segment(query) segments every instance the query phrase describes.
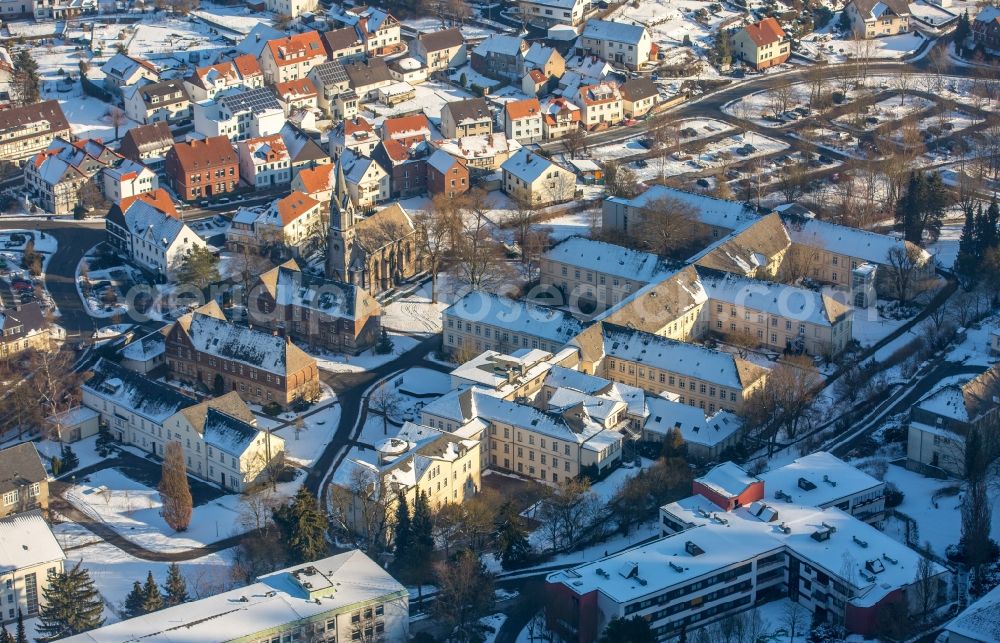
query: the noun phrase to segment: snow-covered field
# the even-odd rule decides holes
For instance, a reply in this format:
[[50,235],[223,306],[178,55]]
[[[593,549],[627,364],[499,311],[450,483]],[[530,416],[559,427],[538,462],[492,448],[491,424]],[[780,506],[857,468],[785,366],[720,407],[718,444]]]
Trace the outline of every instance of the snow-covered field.
[[396,358],[416,346],[420,342],[416,338],[390,333],[393,344],[393,350],[385,355],[376,354],[372,348],[356,356],[352,356],[340,354],[335,355],[318,353],[311,354],[317,361],[318,368],[331,372],[359,372],[376,368]]
[[337,430],[341,414],[341,407],[337,404],[328,404],[317,411],[307,415],[303,416],[303,425],[300,430],[296,430],[294,423],[273,432],[285,440],[285,457],[290,463],[303,467],[311,467],[323,452]]
[[835,122],[868,130],[899,120],[908,116],[925,110],[933,106],[933,101],[922,97],[911,95],[901,95],[885,99],[871,106],[869,110],[859,115],[851,114],[844,114],[834,119]]
[[431,303],[431,281],[424,282],[414,293],[402,297],[384,307],[381,322],[384,327],[400,332],[411,333],[436,333],[441,331],[441,312],[457,299],[452,290],[446,287],[446,276],[440,274],[435,295],[436,301]]
[[843,62],[851,58],[868,58],[874,60],[893,60],[903,58],[912,54],[921,46],[925,39],[919,32],[914,32],[859,41],[853,40],[850,34],[842,35],[833,32],[839,21],[839,13],[823,28],[802,38],[800,45],[803,53],[811,58],[824,59],[829,62]]
[[[709,143],[689,160],[679,160],[668,156],[662,163],[662,173],[666,176],[675,176],[679,174],[716,169],[720,170],[734,163],[780,152],[789,148],[788,144],[755,132],[748,132],[744,134],[735,134],[722,140]],[[635,167],[634,171],[639,181],[647,181],[658,177],[661,172],[661,160],[653,159],[646,163],[646,167]],[[754,150],[744,155],[736,151],[748,144],[754,146]]]
[[[225,495],[207,504],[194,508],[190,526],[186,532],[176,532],[167,526],[160,514],[162,504],[157,491],[131,479],[114,469],[105,469],[89,475],[87,482],[80,482],[67,490],[66,497],[75,507],[94,519],[99,520],[126,538],[145,548],[163,552],[181,551],[206,545],[247,530],[241,525],[242,496],[238,494]],[[299,483],[292,482],[278,485],[278,496],[291,496]]]
[[680,45],[686,35],[699,44],[705,45],[710,35],[714,33],[720,25],[739,17],[738,13],[725,8],[717,14],[708,13],[704,23],[696,20],[693,14],[700,9],[707,9],[707,4],[696,0],[645,0],[636,7],[631,3],[625,4],[611,14],[608,19],[621,23],[642,25],[649,28],[654,42]]

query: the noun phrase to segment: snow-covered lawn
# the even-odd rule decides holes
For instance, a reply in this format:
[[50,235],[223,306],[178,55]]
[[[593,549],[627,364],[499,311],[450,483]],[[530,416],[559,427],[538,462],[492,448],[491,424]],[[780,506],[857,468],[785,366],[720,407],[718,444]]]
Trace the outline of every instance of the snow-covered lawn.
[[867,308],[852,308],[852,337],[859,342],[862,347],[871,346],[906,323],[906,319],[900,320],[888,318],[882,315],[876,306]]
[[483,639],[483,643],[494,643],[501,627],[507,619],[506,615],[502,613],[498,613],[480,619],[480,623],[487,627],[485,638]]
[[[434,81],[414,85],[415,97],[411,99],[390,107],[379,103],[367,103],[364,108],[368,113],[365,118],[370,116],[369,121],[375,126],[381,125],[385,118],[411,114],[417,112],[422,113],[437,124],[442,106],[446,103],[469,98],[472,94],[453,85]],[[441,138],[437,132],[432,132],[432,138]]]
[[[84,568],[88,570],[107,607],[105,613],[108,623],[120,620],[119,612],[135,580],[143,581],[151,571],[158,584],[162,586],[166,579],[169,563],[147,561],[136,558],[105,542],[99,540],[94,543],[67,553],[67,566],[81,560]],[[178,564],[192,598],[199,598],[224,591],[238,585],[238,580],[233,578],[234,549],[227,550]],[[77,535],[83,528],[72,522],[55,525],[52,529],[60,543],[67,543],[67,537],[79,540]]]
[[940,26],[953,20],[957,19],[958,15],[947,9],[923,0],[918,0],[909,5],[910,12],[915,18],[934,26]]
[[268,14],[253,11],[243,5],[233,6],[221,6],[202,2],[197,11],[192,11],[191,15],[211,23],[221,24],[228,28],[245,34],[250,32],[258,24],[272,25],[273,23]]
[[860,114],[845,114],[833,119],[838,123],[868,130],[897,121],[910,115],[927,109],[933,106],[933,101],[922,97],[911,95],[900,95],[888,98],[874,104],[867,111]]
[[654,42],[678,45],[682,43],[685,36],[690,36],[691,40],[703,46],[707,45],[709,37],[723,23],[740,15],[734,11],[724,9],[718,13],[708,13],[704,24],[695,19],[693,14],[700,9],[707,9],[708,4],[695,0],[642,0],[637,8],[631,3],[626,3],[612,13],[608,19],[617,22],[642,25],[649,28]]
[[601,213],[599,209],[561,215],[544,221],[538,226],[551,230],[551,236],[553,243],[574,235],[589,235],[592,229],[601,228]]
[[994,315],[965,330],[966,332],[966,339],[951,350],[948,356],[949,361],[960,361],[967,365],[975,365],[990,366],[999,362],[1000,358],[990,354],[988,348],[991,332],[1000,327],[1000,316]]
[[[766,155],[775,154],[788,149],[788,144],[755,132],[748,132],[744,134],[735,134],[722,140],[710,143],[689,160],[679,160],[668,156],[662,163],[662,171],[665,176],[672,176],[693,172],[702,172],[715,169],[720,170],[735,163]],[[636,177],[641,181],[653,180],[661,174],[661,161],[657,159],[646,162],[646,167],[633,167]],[[737,153],[737,150],[751,144],[754,149],[746,154]]]
[[[937,115],[924,117],[917,124],[917,128],[922,131],[935,127],[941,130],[940,136],[961,131],[967,128],[982,122],[982,119],[977,118],[966,112],[959,110],[950,110]],[[900,130],[894,130],[891,135],[897,141],[903,139],[903,132]]]
[[852,57],[865,57],[875,60],[891,60],[903,58],[915,52],[925,40],[919,32],[915,32],[876,38],[859,42],[852,40],[850,35],[841,36],[828,32],[832,25],[836,25],[839,20],[835,17],[824,29],[804,37],[800,43],[804,53],[811,57],[821,56],[829,62],[843,62]]
[[431,282],[427,281],[411,294],[403,296],[384,307],[381,322],[385,328],[404,333],[436,333],[441,331],[441,312],[457,299],[454,293],[445,287],[446,275],[439,275],[435,297],[437,302],[431,303]]
[[297,432],[294,423],[273,433],[285,439],[285,458],[292,463],[304,467],[311,467],[320,456],[334,436],[339,424],[341,413],[341,407],[337,404],[328,404],[312,414],[303,417],[303,428]]
[[[115,139],[116,128],[112,125],[109,111],[112,106],[94,97],[81,94],[66,98],[62,93],[55,96],[50,95],[47,97],[58,97],[62,108],[70,124],[73,134],[80,138],[100,138],[105,141],[110,141]],[[126,117],[117,130],[118,137],[124,136],[127,131],[140,124]]]
[[[902,466],[890,465],[884,480],[894,483],[904,494],[904,499],[898,510],[913,518],[918,526],[920,544],[928,542],[935,553],[944,557],[946,547],[959,541],[961,534],[960,505],[960,496],[956,494],[935,499],[935,494],[942,489],[958,485],[958,481],[929,478],[908,470]],[[886,533],[898,540],[905,543],[905,532],[901,521],[889,520],[885,529]],[[994,503],[993,534],[997,533],[1000,520],[996,515],[998,507],[995,498]]]
[[[784,125],[784,122],[773,120],[767,117],[773,116],[776,109],[776,100],[774,94],[768,91],[761,91],[746,95],[723,106],[722,111],[729,115],[749,120],[764,127],[778,127]],[[806,83],[791,84],[788,90],[788,100],[782,107],[789,109],[794,109],[801,106],[809,106],[810,88]]]
[[373,369],[395,359],[402,354],[415,347],[420,341],[416,338],[390,333],[393,344],[393,350],[385,355],[375,354],[373,348],[357,356],[324,354],[320,353],[313,353],[312,357],[316,359],[319,368],[330,372],[359,372]]
[[[177,533],[167,526],[160,514],[162,504],[157,491],[131,479],[114,469],[105,469],[88,476],[89,480],[72,486],[66,493],[67,500],[90,517],[104,523],[126,538],[145,548],[162,552],[181,551],[206,545],[247,530],[241,525],[242,496],[238,494],[225,495],[207,504],[194,508],[189,530]],[[279,485],[278,496],[291,496],[299,484],[292,482]]]

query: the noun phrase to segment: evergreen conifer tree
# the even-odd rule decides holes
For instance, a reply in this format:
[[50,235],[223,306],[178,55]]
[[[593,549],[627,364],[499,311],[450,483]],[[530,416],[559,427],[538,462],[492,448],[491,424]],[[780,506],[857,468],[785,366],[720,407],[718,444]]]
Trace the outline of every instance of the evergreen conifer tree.
[[72,471],[79,467],[79,460],[77,456],[70,445],[67,444],[62,447],[62,472],[67,473]]
[[28,639],[26,633],[22,611],[18,608],[17,617],[15,643],[28,643]]
[[43,605],[40,612],[40,622],[36,629],[43,641],[52,641],[91,630],[103,624],[103,603],[88,572],[77,562],[73,567],[60,573],[52,574],[47,585],[43,590]]
[[396,509],[396,521],[394,535],[394,551],[396,564],[400,566],[405,566],[408,557],[411,551],[412,535],[410,516],[407,500],[403,493],[399,493]]
[[298,563],[316,560],[323,557],[327,550],[325,536],[328,525],[326,515],[320,509],[315,497],[304,487],[300,487],[294,499],[274,512],[275,521],[282,530],[282,535],[294,562]]
[[4,625],[0,630],[0,643],[14,643],[14,639]]
[[143,609],[145,613],[149,613],[157,611],[164,607],[164,602],[158,586],[150,570],[147,577],[143,590]]
[[124,612],[127,617],[132,618],[139,616],[145,613],[144,606],[145,595],[142,584],[138,581],[134,581],[132,589],[125,600],[124,607]]
[[[954,268],[957,274],[970,282],[975,280],[975,275],[980,259],[978,245],[978,231],[977,218],[971,206],[965,208],[965,219],[959,243],[959,247],[955,262]],[[982,216],[982,207],[980,203],[978,216]]]
[[186,582],[180,571],[179,565],[175,562],[169,566],[166,582],[163,587],[164,595],[164,601],[166,606],[175,606],[190,600],[186,587]]
[[530,556],[531,550],[523,520],[509,500],[503,504],[498,511],[495,527],[496,549],[496,556],[505,570],[526,561]]

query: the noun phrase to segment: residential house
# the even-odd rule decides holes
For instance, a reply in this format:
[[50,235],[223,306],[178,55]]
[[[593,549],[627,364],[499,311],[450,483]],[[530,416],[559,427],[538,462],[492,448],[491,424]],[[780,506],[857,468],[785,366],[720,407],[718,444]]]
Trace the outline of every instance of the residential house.
[[194,200],[200,198],[211,198],[237,191],[240,178],[239,158],[228,138],[224,136],[216,136],[210,138],[175,144],[166,157],[165,171],[175,192],[184,200]]
[[529,96],[538,96],[547,93],[549,86],[549,78],[543,72],[538,69],[531,69],[526,72],[521,81],[521,92]]
[[553,48],[544,46],[536,42],[532,44],[523,56],[522,69],[521,71],[522,75],[526,72],[532,70],[537,70],[542,72],[547,80],[553,78],[559,79],[565,72],[565,61],[558,51]]
[[971,603],[953,619],[945,624],[942,636],[950,643],[989,643],[995,639],[997,630],[1000,626],[1000,611],[997,606],[1000,601],[1000,586],[997,586]]
[[575,27],[583,22],[592,9],[592,3],[587,0],[518,0],[518,4],[521,14],[528,23],[542,27],[547,28],[557,25],[567,25]]
[[399,140],[390,138],[379,143],[371,154],[371,159],[380,165],[389,175],[390,198],[407,198],[425,193],[427,188],[427,158],[431,150],[427,142],[422,140],[407,146]]
[[372,295],[355,285],[303,273],[294,259],[289,261],[259,276],[256,305],[251,307],[251,321],[256,325],[267,327],[303,345],[320,348],[327,351],[356,355],[374,346],[379,339],[381,308]]
[[102,423],[117,441],[162,458],[170,442],[180,444],[188,473],[215,484],[227,491],[241,492],[267,479],[269,472],[279,467],[283,457],[284,439],[256,427],[256,418],[236,392],[219,391],[217,396],[202,402],[178,392],[172,387],[101,358],[93,366],[91,375],[81,388],[83,405],[99,413]]
[[409,147],[421,142],[430,141],[433,129],[429,119],[423,113],[409,116],[386,118],[380,128],[380,135],[383,140],[395,140],[405,147]]
[[194,641],[216,641],[228,643],[276,638],[280,640],[371,640],[404,641],[409,639],[409,609],[407,589],[395,580],[377,563],[357,549],[259,576],[254,583],[204,598],[118,622],[66,639],[67,643],[112,643],[130,638],[187,637]]
[[522,148],[501,165],[503,176],[503,190],[508,196],[534,207],[539,207],[567,201],[575,197],[576,174],[537,154]]
[[541,106],[537,98],[529,99],[517,100],[505,103],[503,112],[504,132],[507,138],[516,140],[519,144],[524,145],[543,142],[542,117]]
[[332,160],[327,152],[311,137],[291,123],[287,123],[281,130],[281,136],[289,155],[291,164],[293,178],[302,170],[314,168],[323,165],[330,165]]
[[581,123],[588,132],[620,123],[624,118],[624,106],[620,90],[616,84],[609,82],[581,87],[578,91],[575,102],[581,107]]
[[[920,470],[927,469],[941,471],[960,477],[964,475],[967,461],[966,447],[968,438],[973,431],[987,432],[1000,416],[1000,365],[995,365],[981,374],[962,384],[953,383],[947,384],[928,394],[910,409],[907,445],[907,463],[909,467]],[[998,446],[992,439],[983,439],[980,448],[985,449],[984,460],[989,461],[997,456]]]
[[0,622],[6,627],[16,623],[19,612],[26,619],[37,617],[45,601],[45,596],[52,576],[63,572],[66,557],[41,512],[36,510],[8,516],[0,520],[0,542],[3,548],[2,558],[4,562],[0,576],[5,598],[0,613]]
[[[98,139],[86,139],[74,142],[59,137],[53,140],[46,151],[38,153],[24,168],[24,180],[32,201],[49,213],[61,215],[71,214],[79,204],[94,208],[95,197],[100,198],[100,173],[107,168],[117,166],[123,158],[111,150]],[[85,194],[86,188],[94,188],[89,196]]]
[[303,110],[315,110],[318,106],[318,91],[309,78],[304,78],[299,80],[277,83],[274,88],[286,116],[290,116],[294,111]]
[[[226,246],[234,251],[241,252],[248,246],[257,251],[262,251],[264,244],[279,242],[292,256],[305,257],[325,242],[326,235],[322,204],[304,193],[293,190],[289,195],[275,200],[255,217],[251,227],[252,235],[247,236],[235,228],[227,233]],[[241,210],[237,217],[247,211]]]
[[329,117],[333,119],[349,120],[356,117],[359,102],[357,94],[350,87],[350,80],[341,62],[336,60],[318,65],[310,71],[308,77],[317,89],[317,106]]
[[332,164],[323,164],[312,168],[304,169],[297,173],[291,183],[291,189],[308,195],[323,204],[328,205],[331,199],[334,185],[336,166]]
[[[149,375],[158,371],[165,363],[165,339],[162,333],[158,330],[130,342],[119,352],[122,358],[120,364],[124,367],[143,375]],[[87,437],[86,433],[83,437]]]
[[433,145],[438,149],[464,161],[469,171],[475,175],[489,174],[498,170],[513,155],[522,148],[516,140],[508,139],[501,133],[476,136],[467,136],[452,140],[448,139],[433,141]]
[[142,163],[154,169],[162,168],[167,152],[174,146],[174,139],[168,124],[162,120],[148,125],[141,125],[129,129],[122,138],[119,147],[119,153],[128,159]]
[[194,102],[214,100],[220,93],[236,89],[254,89],[264,86],[264,75],[255,57],[246,54],[242,54],[231,60],[197,68],[190,77],[184,79],[184,86],[190,98]]
[[243,38],[236,46],[236,51],[240,54],[250,55],[259,60],[269,41],[279,39],[285,36],[285,33],[259,21]]
[[467,164],[464,160],[452,156],[441,149],[436,149],[428,158],[426,162],[427,174],[426,184],[428,193],[432,196],[439,194],[445,194],[450,198],[454,198],[468,191],[471,186],[470,173]]
[[278,133],[286,123],[285,111],[271,87],[261,87],[256,89],[236,90],[219,95],[216,100],[194,104],[194,130],[206,138],[224,136],[234,142]]
[[99,0],[33,0],[34,16],[37,21],[51,20],[55,21],[71,19],[86,14],[96,14],[99,9]]
[[113,55],[110,59],[101,66],[101,70],[104,75],[103,83],[105,88],[109,91],[120,94],[124,87],[148,83],[154,83],[160,80],[159,72],[154,65],[145,59],[118,52]]
[[844,9],[849,20],[853,34],[857,37],[867,39],[883,36],[897,35],[909,31],[909,21],[911,14],[908,4],[905,0],[849,0]]
[[255,188],[266,189],[275,186],[287,185],[291,180],[291,159],[281,134],[273,134],[269,136],[248,139],[237,144],[237,150],[239,158],[239,175],[249,185]]
[[0,132],[5,133],[0,143],[0,161],[6,161],[18,164],[47,149],[55,138],[73,139],[69,123],[62,110],[58,100],[50,100],[0,111]]
[[582,121],[582,111],[579,106],[562,97],[550,97],[541,102],[543,139],[547,141],[561,139],[573,132],[580,130]]
[[365,44],[353,25],[328,31],[323,34],[323,41],[326,47],[328,56],[331,60],[346,63],[365,58]]
[[625,118],[636,119],[646,115],[658,104],[660,95],[657,86],[651,79],[643,77],[635,79],[631,79],[622,85],[620,89],[623,103],[623,111]]
[[545,307],[481,291],[474,291],[461,298],[442,312],[442,349],[452,355],[461,363],[486,350],[495,350],[506,353],[522,348],[540,349],[554,354],[583,330],[583,324],[569,313],[559,309]]
[[267,82],[272,84],[305,78],[313,67],[327,61],[327,54],[319,34],[315,31],[307,31],[268,41],[259,57],[259,62]]
[[128,86],[123,91],[125,113],[127,117],[139,123],[148,124],[159,121],[174,125],[192,118],[191,102],[182,80],[168,80],[162,82],[150,83],[139,86]]
[[388,201],[391,195],[390,175],[376,160],[359,155],[349,150],[345,150],[339,159],[342,163],[348,189],[351,199],[356,206],[362,210],[374,207],[376,204]]
[[510,82],[519,82],[524,73],[523,69],[524,57],[529,48],[526,42],[518,36],[498,35],[491,35],[478,44],[471,52],[471,68],[481,74],[490,78]]
[[574,47],[577,53],[582,56],[596,56],[606,62],[632,70],[637,70],[646,65],[655,55],[656,47],[653,42],[648,28],[640,24],[629,24],[612,20],[590,19],[586,24]]
[[741,443],[744,436],[744,422],[738,415],[726,410],[718,410],[710,414],[703,410],[677,401],[654,395],[646,395],[645,402],[648,412],[642,424],[642,440],[649,442],[665,442],[670,440],[675,429],[680,431],[686,450],[686,457],[690,462],[703,463],[717,462],[724,452],[736,447]]
[[49,495],[48,476],[34,443],[26,441],[0,450],[0,501],[0,520],[12,514],[40,510],[43,514],[47,512]]
[[51,328],[38,302],[34,301],[26,303],[22,303],[0,311],[0,360],[12,357],[26,350],[49,351],[51,347]]
[[729,201],[659,185],[655,185],[633,199],[627,199],[616,197],[605,199],[602,214],[602,228],[626,234],[632,234],[642,226],[644,211],[649,207],[663,203],[669,204],[676,203],[678,207],[682,206],[696,217],[697,223],[705,226],[708,236],[715,240],[725,237],[737,230],[745,228],[757,220],[756,214],[744,204],[734,201]]
[[245,401],[261,404],[276,403],[283,408],[300,399],[317,399],[320,392],[316,361],[286,338],[276,336],[268,332],[228,322],[214,301],[178,319],[166,333],[166,354],[169,377],[219,394],[236,390]]
[[297,18],[306,13],[315,12],[319,5],[318,0],[265,0],[265,6],[267,10],[280,16],[286,16],[290,18]]
[[[343,463],[343,467],[331,478],[331,485],[348,494],[357,493],[357,480],[368,481],[371,489],[393,491],[395,495],[389,506],[391,512],[395,513],[397,504],[402,498],[410,507],[417,501],[418,493],[425,496],[431,510],[439,510],[447,504],[459,505],[475,495],[481,487],[480,466],[482,444],[478,440],[410,422],[406,422],[393,436],[379,442],[376,446],[377,457],[375,462],[349,456]],[[364,499],[356,497],[344,519],[350,529],[364,538],[371,523],[364,520]],[[372,492],[367,488],[363,493]]]
[[420,33],[410,44],[412,54],[424,62],[430,73],[460,68],[467,63],[467,51],[463,35],[457,27],[428,33]]
[[105,168],[102,173],[103,179],[103,193],[106,199],[114,203],[120,202],[124,199],[140,194],[159,190],[159,179],[156,173],[145,165],[127,158],[116,167]]
[[164,212],[145,199],[146,194],[135,198],[123,200],[121,204],[112,206],[105,220],[107,242],[120,256],[134,265],[155,275],[164,282],[173,280],[184,256],[194,248],[206,248],[207,244],[174,213]]
[[990,6],[982,8],[976,15],[971,24],[972,39],[974,43],[992,51],[1000,51],[1000,8]]
[[790,41],[778,21],[773,17],[768,17],[755,23],[748,24],[736,31],[732,38],[733,54],[752,67],[758,70],[781,64],[787,61],[790,55]]
[[373,126],[361,116],[350,119],[346,119],[339,123],[329,134],[329,152],[332,157],[338,157],[346,151],[362,156],[369,156],[380,141]]
[[416,248],[416,230],[411,218],[399,204],[395,203],[368,216],[361,216],[361,207],[352,195],[347,177],[345,160],[342,156],[337,163],[334,188],[330,204],[330,231],[326,270],[327,278],[356,285],[373,295],[386,290],[415,275],[418,269],[419,258]]
[[401,42],[400,24],[398,20],[390,14],[379,8],[368,6],[359,6],[347,8],[332,15],[333,19],[342,24],[354,28],[359,38],[363,41],[366,53],[371,57],[380,57],[392,55],[405,51],[405,45]]
[[377,100],[379,90],[395,83],[386,62],[380,58],[373,58],[366,61],[355,61],[344,65],[344,70],[348,77],[350,87],[357,95],[361,102]]
[[493,130],[493,116],[484,98],[479,97],[457,101],[447,102],[442,106],[440,114],[440,128],[442,135],[446,138],[458,138],[470,136],[489,135]]

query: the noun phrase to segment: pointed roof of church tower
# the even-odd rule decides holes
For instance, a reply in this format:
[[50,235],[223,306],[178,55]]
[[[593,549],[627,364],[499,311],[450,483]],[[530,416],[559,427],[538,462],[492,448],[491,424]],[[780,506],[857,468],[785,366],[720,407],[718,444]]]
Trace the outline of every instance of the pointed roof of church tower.
[[349,193],[343,167],[343,154],[339,154],[336,161],[335,182],[333,192],[331,196],[331,226],[338,229],[345,229],[352,225],[353,212],[354,208]]

